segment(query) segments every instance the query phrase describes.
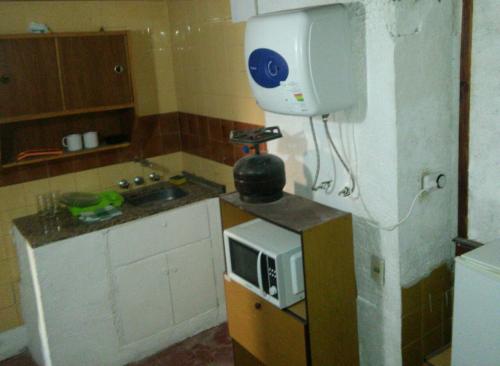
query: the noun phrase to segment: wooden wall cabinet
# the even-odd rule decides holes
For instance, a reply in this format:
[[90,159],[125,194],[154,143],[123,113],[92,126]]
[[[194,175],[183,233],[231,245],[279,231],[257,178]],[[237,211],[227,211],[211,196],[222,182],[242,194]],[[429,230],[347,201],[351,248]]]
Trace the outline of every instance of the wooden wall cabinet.
[[92,37],[70,36],[58,38],[62,80],[66,109],[83,109],[104,106],[129,104],[133,102],[132,90],[130,76],[125,35],[106,35]]
[[4,120],[10,117],[55,112],[63,110],[63,105],[58,68],[56,38],[8,38],[0,40],[0,119]]
[[252,219],[259,218],[301,235],[306,299],[286,309],[281,310],[225,276],[225,285],[229,332],[233,340],[235,359],[235,366],[257,365],[276,366],[323,366],[327,365],[344,366],[359,366],[356,301],[356,293],[351,215],[306,199],[293,195],[287,194],[279,201],[268,204],[248,204],[240,201],[238,193],[230,193],[221,197],[221,213],[224,230]]
[[95,33],[59,33],[38,35],[34,34],[22,35],[0,36],[0,123],[5,123],[89,112],[94,112],[133,107],[134,100],[128,55],[128,41],[126,32],[97,32]]
[[[92,33],[63,33],[8,35],[0,35],[0,152],[1,168],[9,168],[98,151],[129,147],[136,118],[133,89],[128,51],[128,41],[127,32],[96,32]],[[30,149],[61,148],[61,140],[63,136],[74,133],[82,133],[96,130],[101,138],[111,136],[125,136],[118,144],[101,146],[91,151],[82,150],[75,153],[17,161],[16,154]]]

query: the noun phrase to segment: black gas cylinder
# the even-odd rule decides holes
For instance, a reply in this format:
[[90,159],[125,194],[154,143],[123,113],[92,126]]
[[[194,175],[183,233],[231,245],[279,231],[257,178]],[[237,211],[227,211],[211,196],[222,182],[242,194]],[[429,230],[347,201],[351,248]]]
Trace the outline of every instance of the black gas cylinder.
[[230,141],[234,143],[253,145],[256,154],[246,156],[238,160],[234,167],[233,173],[235,186],[240,195],[241,200],[250,203],[265,203],[274,201],[280,199],[283,195],[283,188],[286,182],[285,169],[283,160],[274,155],[260,152],[259,144],[268,141],[282,137],[279,127],[269,127],[250,130],[231,131]]

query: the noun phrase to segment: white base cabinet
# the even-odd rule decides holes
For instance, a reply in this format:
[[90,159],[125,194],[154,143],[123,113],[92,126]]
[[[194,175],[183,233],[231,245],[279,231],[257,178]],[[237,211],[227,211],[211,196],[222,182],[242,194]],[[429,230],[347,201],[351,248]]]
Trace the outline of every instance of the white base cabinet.
[[226,318],[222,281],[224,266],[218,199],[210,199],[100,231],[61,241],[33,249],[15,228],[14,235],[20,257],[21,277],[21,295],[24,317],[28,331],[30,352],[40,366],[104,366],[122,365],[141,359],[203,330],[224,322]]

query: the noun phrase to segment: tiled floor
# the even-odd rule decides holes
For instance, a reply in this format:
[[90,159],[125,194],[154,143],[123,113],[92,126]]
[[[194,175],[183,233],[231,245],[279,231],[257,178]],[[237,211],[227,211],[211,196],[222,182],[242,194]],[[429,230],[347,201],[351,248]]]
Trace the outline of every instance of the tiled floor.
[[[226,323],[217,327],[210,329],[199,334],[173,346],[159,353],[137,363],[132,364],[129,366],[233,366],[232,346],[228,333]],[[21,355],[5,361],[0,362],[0,366],[36,366],[29,356],[25,355]]]
[[171,347],[138,363],[133,364],[133,366],[233,366],[233,358],[231,341],[228,335],[227,324],[224,324],[203,332]]
[[4,361],[1,361],[0,364],[2,366],[36,366],[36,364],[32,361],[30,356],[28,355],[20,355],[15,357],[14,357]]

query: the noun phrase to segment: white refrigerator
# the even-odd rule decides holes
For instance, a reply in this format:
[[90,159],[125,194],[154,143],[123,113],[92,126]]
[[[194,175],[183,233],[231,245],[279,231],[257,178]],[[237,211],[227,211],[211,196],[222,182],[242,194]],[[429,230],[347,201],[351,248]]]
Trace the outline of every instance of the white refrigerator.
[[493,242],[467,253],[456,259],[454,297],[452,348],[452,366],[500,366],[500,240]]

